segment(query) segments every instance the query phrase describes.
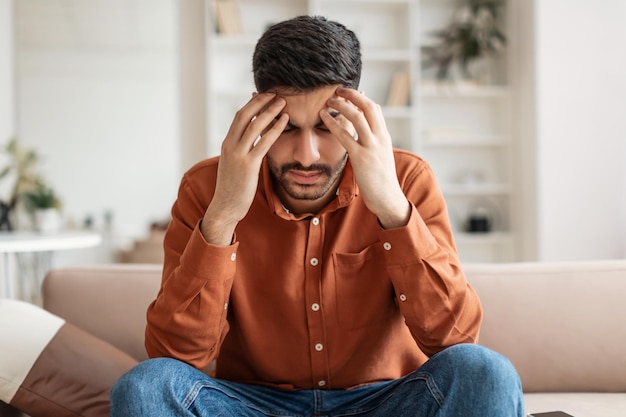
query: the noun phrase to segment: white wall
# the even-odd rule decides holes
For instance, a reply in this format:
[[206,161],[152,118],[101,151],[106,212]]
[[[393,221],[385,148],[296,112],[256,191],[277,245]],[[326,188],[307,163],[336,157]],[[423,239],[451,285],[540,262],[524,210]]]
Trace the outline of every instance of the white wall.
[[14,135],[14,101],[15,97],[14,90],[14,48],[13,25],[13,0],[0,0],[0,146],[4,146],[10,137]]
[[112,211],[115,235],[121,239],[147,235],[150,221],[166,219],[175,197],[181,173],[179,138],[177,59],[175,4],[173,0],[134,0],[127,2],[96,0],[81,2],[29,2],[17,0],[18,127],[21,143],[37,150],[42,158],[42,170],[63,199],[66,219],[81,224],[87,216],[93,216],[97,226],[102,225],[105,212]]
[[626,4],[625,0],[536,0],[537,100],[537,139],[538,181],[537,200],[538,208],[539,260],[569,260],[626,257],[626,225],[626,76]]

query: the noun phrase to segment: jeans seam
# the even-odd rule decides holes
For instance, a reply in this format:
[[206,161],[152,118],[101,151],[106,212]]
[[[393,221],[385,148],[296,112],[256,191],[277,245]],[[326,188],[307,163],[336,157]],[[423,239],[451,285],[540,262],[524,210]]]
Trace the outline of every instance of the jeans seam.
[[220,387],[205,383],[201,381],[197,381],[193,386],[183,400],[182,405],[184,408],[189,409],[196,399],[203,388],[210,389],[218,391],[227,396],[238,401],[246,407],[259,412],[267,416],[296,417],[296,415],[280,410],[269,409],[260,407],[242,400],[242,399],[235,395],[231,394]]
[[185,397],[182,402],[182,406],[187,409],[191,406],[197,397],[202,388],[207,387],[208,385],[204,383],[200,382],[196,382],[189,391]]
[[422,376],[425,381],[429,391],[431,395],[439,405],[441,407],[443,404],[445,397],[438,387],[433,377],[430,373],[422,372],[417,374]]
[[339,414],[333,414],[334,417],[352,416],[373,411],[374,410],[396,395],[397,387],[415,381],[424,381],[431,395],[435,400],[439,406],[443,406],[444,396],[439,389],[431,374],[427,372],[418,372],[411,377],[405,379],[388,394],[385,398],[374,405],[367,407],[356,408],[345,410]]

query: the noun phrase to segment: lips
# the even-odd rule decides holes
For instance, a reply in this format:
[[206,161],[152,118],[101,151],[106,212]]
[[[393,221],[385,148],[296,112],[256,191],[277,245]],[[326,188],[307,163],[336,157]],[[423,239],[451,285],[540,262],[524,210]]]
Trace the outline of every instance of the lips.
[[300,171],[290,170],[289,173],[295,182],[299,184],[308,185],[316,183],[322,176],[324,172],[318,171]]

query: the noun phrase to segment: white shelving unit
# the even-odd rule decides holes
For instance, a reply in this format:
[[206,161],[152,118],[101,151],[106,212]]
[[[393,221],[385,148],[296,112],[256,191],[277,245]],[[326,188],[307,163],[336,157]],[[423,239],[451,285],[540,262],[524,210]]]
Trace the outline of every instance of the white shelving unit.
[[[441,85],[433,81],[432,75],[420,68],[420,47],[425,43],[430,32],[447,24],[456,4],[453,0],[237,0],[242,33],[233,35],[219,34],[216,25],[215,0],[206,0],[207,26],[208,110],[208,149],[210,155],[216,155],[235,113],[250,97],[254,89],[251,71],[251,59],[255,43],[265,29],[273,23],[302,14],[319,14],[340,22],[355,31],[361,42],[363,55],[363,73],[360,89],[382,106],[395,146],[413,151],[421,155],[432,165],[448,203],[452,223],[461,258],[465,262],[491,262],[515,260],[515,239],[512,204],[514,191],[511,155],[513,146],[511,101],[514,95],[510,85],[506,55],[492,64],[492,82],[486,85]],[[407,105],[387,106],[387,100],[394,75],[407,71],[410,77],[409,99]],[[488,210],[492,229],[487,233],[466,233],[466,220],[473,209]]]
[[[508,53],[504,53],[486,64],[487,80],[482,83],[453,82],[442,84],[435,81],[432,71],[417,71],[417,110],[418,125],[416,134],[418,146],[415,150],[430,163],[436,174],[447,201],[452,225],[461,259],[465,261],[492,262],[516,260],[516,240],[514,215],[515,187],[512,157],[516,139],[513,130],[514,125],[512,108],[514,93]],[[421,46],[429,43],[432,31],[447,26],[457,3],[452,0],[419,0],[419,29],[417,44]],[[487,212],[491,230],[487,233],[468,232],[468,218],[476,211]],[[510,19],[506,10],[502,9],[500,23],[507,35],[509,53],[512,41]]]

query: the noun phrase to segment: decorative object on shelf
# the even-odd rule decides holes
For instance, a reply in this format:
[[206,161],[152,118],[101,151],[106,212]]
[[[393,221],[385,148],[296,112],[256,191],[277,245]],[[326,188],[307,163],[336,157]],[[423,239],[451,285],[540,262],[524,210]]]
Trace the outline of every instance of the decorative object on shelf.
[[491,56],[501,51],[506,44],[506,38],[503,32],[498,26],[498,10],[504,2],[503,0],[460,0],[448,27],[432,32],[437,41],[435,44],[422,46],[422,65],[424,69],[435,67],[437,80],[442,81],[449,79],[452,66],[456,64],[464,78],[479,81],[487,76],[491,64],[489,61]]
[[[60,216],[61,200],[36,169],[39,159],[38,155],[34,150],[21,147],[17,139],[13,138],[7,144],[4,150],[8,158],[7,164],[0,172],[0,181],[9,181],[10,188],[8,198],[0,203],[0,230],[6,230],[11,231],[15,229],[14,221],[16,213],[21,207],[30,215],[37,229],[42,225],[36,220],[43,215],[35,213],[41,210],[48,210],[47,218],[57,217],[55,228],[60,228]],[[50,214],[50,210],[55,210],[56,214]]]
[[479,210],[474,213],[470,214],[468,221],[468,232],[473,233],[486,233],[490,231],[492,226],[489,214],[485,209]]
[[497,213],[493,205],[485,201],[478,201],[470,206],[466,224],[466,232],[473,233],[490,233],[494,228],[495,218]]
[[398,71],[393,76],[387,99],[387,106],[394,107],[400,107],[409,105],[410,93],[410,76],[408,71]]
[[216,0],[215,4],[217,21],[217,27],[218,33],[229,35],[234,35],[243,33],[243,29],[239,11],[239,5],[237,0]]

